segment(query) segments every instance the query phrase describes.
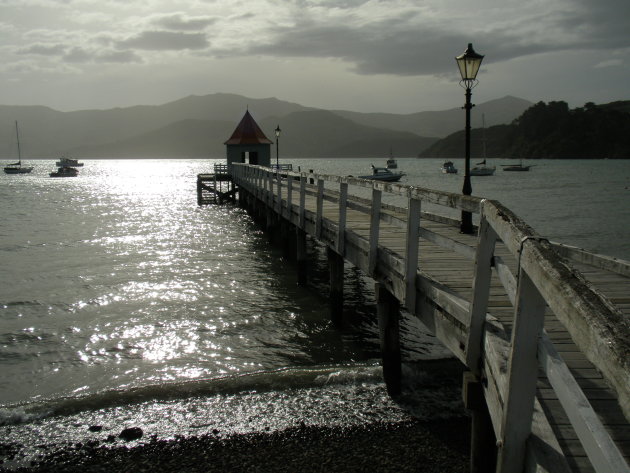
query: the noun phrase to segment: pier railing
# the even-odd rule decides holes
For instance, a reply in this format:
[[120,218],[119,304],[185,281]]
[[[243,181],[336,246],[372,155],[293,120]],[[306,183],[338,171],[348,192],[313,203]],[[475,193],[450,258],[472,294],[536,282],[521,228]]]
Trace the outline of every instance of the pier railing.
[[[409,311],[420,319],[480,381],[498,445],[497,472],[522,471],[524,465],[534,466],[552,463],[562,454],[536,396],[537,372],[544,371],[596,472],[629,472],[628,465],[546,333],[544,326],[545,311],[550,310],[564,326],[577,346],[603,375],[614,390],[626,419],[630,419],[630,325],[621,312],[590,284],[559,254],[589,259],[574,249],[549,242],[499,202],[400,184],[331,175],[273,170],[269,168],[235,164],[232,168],[233,179],[237,186],[270,209],[278,216],[318,239],[387,288]],[[419,265],[419,238],[474,260],[472,296],[469,301],[425,273]],[[459,221],[421,210],[428,203],[449,209],[470,211],[477,215],[477,238],[468,242],[430,230],[423,222],[436,221],[457,227]],[[513,307],[513,316],[509,330],[489,312],[488,302],[493,274],[500,280]],[[399,254],[379,240],[379,229],[384,224],[404,229],[404,250]],[[365,236],[346,225],[349,211],[365,214],[370,228]],[[406,205],[385,204],[384,194],[406,199]],[[510,261],[495,251],[498,244],[509,251]],[[614,260],[622,273],[627,270],[627,263]],[[349,192],[349,187],[362,190],[363,197]],[[330,203],[337,209],[331,213]]]

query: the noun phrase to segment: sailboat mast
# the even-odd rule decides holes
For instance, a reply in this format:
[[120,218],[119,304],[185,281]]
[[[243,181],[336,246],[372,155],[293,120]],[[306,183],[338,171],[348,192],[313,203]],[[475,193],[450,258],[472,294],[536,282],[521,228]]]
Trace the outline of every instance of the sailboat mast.
[[483,154],[483,161],[485,165],[486,159],[486,114],[482,112],[481,117],[481,127],[482,134]]
[[16,122],[15,120],[16,134],[17,140],[18,158],[19,158],[18,161],[19,165],[21,165],[21,153],[19,137],[18,124],[17,120]]

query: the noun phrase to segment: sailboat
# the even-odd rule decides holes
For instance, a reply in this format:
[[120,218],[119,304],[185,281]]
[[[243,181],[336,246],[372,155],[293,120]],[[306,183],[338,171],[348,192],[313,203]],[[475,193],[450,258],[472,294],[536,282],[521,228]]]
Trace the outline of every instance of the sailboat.
[[487,166],[486,161],[486,148],[485,125],[485,115],[482,114],[483,138],[482,142],[483,146],[483,160],[470,169],[470,176],[490,176],[494,174],[496,167],[494,166]]
[[18,155],[18,162],[9,164],[4,167],[4,172],[8,174],[26,174],[32,171],[33,167],[23,167],[21,163],[21,154],[19,138],[18,125],[17,120],[15,123],[17,141]]
[[521,158],[519,164],[514,164],[502,165],[503,169],[503,171],[529,171],[530,167],[532,167],[535,165],[527,165],[523,166],[522,162]]

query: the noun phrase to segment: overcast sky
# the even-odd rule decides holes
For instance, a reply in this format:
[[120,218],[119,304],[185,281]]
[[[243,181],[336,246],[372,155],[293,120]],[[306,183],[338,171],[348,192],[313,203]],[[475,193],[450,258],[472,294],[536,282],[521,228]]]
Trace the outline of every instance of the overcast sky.
[[404,113],[461,107],[464,97],[454,57],[463,52],[469,42],[485,57],[472,100],[479,103],[509,95],[535,101],[566,100],[573,108],[589,101],[600,103],[630,98],[630,0],[187,0],[0,0],[0,105],[45,105],[60,110],[122,107],[143,104],[161,104],[193,94],[234,93],[256,98],[273,97],[321,108]]

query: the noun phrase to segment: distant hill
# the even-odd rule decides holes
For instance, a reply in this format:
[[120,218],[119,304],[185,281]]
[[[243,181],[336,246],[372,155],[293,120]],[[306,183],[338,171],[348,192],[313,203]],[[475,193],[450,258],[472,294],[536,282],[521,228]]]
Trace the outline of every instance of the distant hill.
[[[281,152],[285,155],[296,157],[381,157],[389,155],[390,149],[396,156],[407,157],[416,156],[419,150],[424,149],[436,141],[434,138],[425,138],[413,133],[373,127],[363,125],[342,117],[332,111],[311,111],[295,112],[282,118],[282,132],[280,144]],[[273,130],[277,123],[272,119],[264,119],[260,123],[263,130]]]
[[[620,101],[599,105],[588,103],[584,106],[570,110],[565,101],[547,103],[540,102],[527,109],[522,115],[510,124],[490,127],[484,130],[479,128],[471,130],[471,159],[482,159],[484,141],[486,146],[486,155],[490,158],[508,159],[513,158],[533,159],[542,158],[567,158],[571,159],[590,158],[630,159],[630,101]],[[419,156],[449,159],[463,158],[465,133],[460,131],[434,143],[423,151]]]
[[[418,149],[424,149],[436,140],[432,138],[423,138],[411,133],[377,129],[357,124],[326,111],[303,111],[286,115],[283,120],[280,148],[283,156],[300,157],[382,157],[388,155],[390,145],[397,156],[415,156]],[[235,128],[235,123],[227,121],[187,119],[166,126],[157,130],[123,140],[94,146],[78,147],[69,151],[72,155],[88,158],[109,157],[116,158],[133,156],[142,158],[147,157],[222,157],[225,153],[224,142]],[[273,131],[277,125],[277,118],[265,118],[258,123],[270,139],[275,140]],[[321,137],[326,135],[327,139],[322,141]]]
[[[336,114],[361,124],[374,127],[410,132],[429,137],[443,137],[464,128],[465,115],[460,107],[443,111],[427,111],[404,115],[380,113],[364,113],[334,110]],[[526,100],[510,96],[490,101],[474,106],[475,113],[471,116],[472,127],[482,127],[482,116],[485,116],[486,126],[510,123],[519,116],[527,109],[534,104]]]
[[[204,96],[190,96],[158,106],[137,106],[104,110],[86,110],[63,112],[40,106],[0,106],[0,159],[13,159],[17,156],[15,144],[14,120],[19,122],[23,158],[27,159],[36,158],[55,158],[62,154],[71,154],[77,157],[222,157],[226,153],[223,144],[248,108],[268,136],[273,139],[273,131],[279,123],[283,131],[281,138],[281,152],[286,156],[318,157],[335,156],[357,156],[374,157],[388,155],[390,148],[395,156],[414,156],[453,130],[462,128],[463,116],[461,109],[454,109],[441,112],[421,112],[409,115],[383,114],[362,114],[354,112],[320,110],[273,98],[254,99],[232,94],[213,94]],[[485,110],[488,124],[508,123],[518,116],[527,102],[512,96],[477,105],[476,112]]]

